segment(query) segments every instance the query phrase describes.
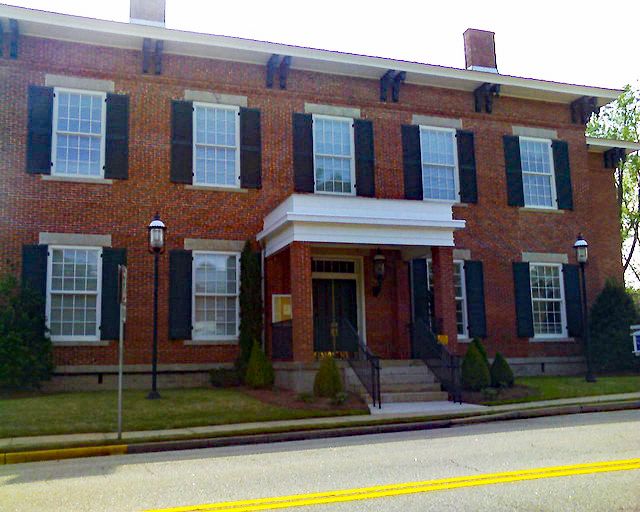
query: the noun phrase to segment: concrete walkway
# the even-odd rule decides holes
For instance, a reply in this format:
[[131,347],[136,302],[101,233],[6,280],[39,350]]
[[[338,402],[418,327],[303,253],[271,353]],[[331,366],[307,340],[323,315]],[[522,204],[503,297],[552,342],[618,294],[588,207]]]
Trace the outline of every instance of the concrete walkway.
[[[362,415],[261,422],[161,430],[124,432],[121,440],[123,444],[136,441],[149,440],[157,441],[179,437],[188,438],[214,437],[234,434],[239,435],[264,431],[287,430],[293,431],[311,427],[333,427],[337,424],[344,427],[362,425],[368,422],[374,423],[382,419],[391,421],[395,419],[402,421],[412,418],[446,419],[463,415],[467,416],[476,412],[480,414],[580,404],[589,404],[640,399],[640,392],[621,394],[571,398],[495,406],[485,406],[470,404],[454,404],[450,402],[404,403],[392,403],[384,405],[381,410],[375,409],[372,415]],[[0,451],[8,451],[37,449],[58,445],[69,445],[98,444],[102,442],[114,442],[117,438],[116,433],[87,433],[79,434],[19,437],[0,439]]]

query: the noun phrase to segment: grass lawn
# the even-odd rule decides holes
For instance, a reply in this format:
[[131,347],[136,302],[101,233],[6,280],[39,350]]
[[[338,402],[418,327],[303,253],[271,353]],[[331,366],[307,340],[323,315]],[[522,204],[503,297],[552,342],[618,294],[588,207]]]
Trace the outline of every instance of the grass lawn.
[[[247,395],[238,389],[199,388],[195,389],[173,389],[161,390],[162,400],[146,400],[147,391],[128,390],[124,392],[123,405],[123,431],[148,430],[275,420],[280,420],[358,414],[369,414],[367,409],[302,409],[282,407],[266,403]],[[117,395],[115,391],[97,391],[49,394],[40,394],[33,396],[0,397],[0,438],[23,436],[63,434],[91,432],[114,432],[117,428]]]
[[499,399],[486,403],[490,405],[494,405],[545,400],[601,395],[636,392],[640,392],[640,375],[629,375],[625,376],[597,376],[597,383],[587,383],[583,376],[558,376],[522,377],[516,379],[516,386],[523,386],[529,389],[527,396],[512,398]]

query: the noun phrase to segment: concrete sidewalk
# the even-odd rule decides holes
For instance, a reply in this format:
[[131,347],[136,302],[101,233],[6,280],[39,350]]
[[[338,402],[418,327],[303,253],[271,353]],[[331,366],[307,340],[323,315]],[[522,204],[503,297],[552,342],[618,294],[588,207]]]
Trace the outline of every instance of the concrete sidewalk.
[[[123,444],[150,441],[158,442],[163,440],[231,436],[276,432],[296,431],[308,429],[337,428],[347,428],[359,426],[374,425],[381,422],[391,423],[395,420],[402,422],[426,420],[441,420],[465,417],[480,417],[497,413],[535,409],[554,408],[572,405],[608,403],[640,400],[640,392],[622,394],[582,397],[494,406],[483,406],[471,404],[454,404],[449,402],[399,403],[386,404],[369,415],[345,416],[276,421],[182,428],[177,429],[125,432],[119,442]],[[118,442],[116,433],[87,433],[79,434],[19,437],[0,439],[0,452],[8,452],[41,449],[54,446],[79,446]]]

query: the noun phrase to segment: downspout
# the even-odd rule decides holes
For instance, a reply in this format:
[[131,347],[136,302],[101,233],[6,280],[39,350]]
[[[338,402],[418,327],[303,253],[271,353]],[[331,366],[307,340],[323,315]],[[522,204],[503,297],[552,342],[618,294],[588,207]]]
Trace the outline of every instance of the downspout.
[[265,252],[263,248],[261,250],[261,292],[263,309],[262,313],[263,319],[263,323],[261,337],[261,343],[263,352],[267,351],[266,350],[266,297],[265,274]]

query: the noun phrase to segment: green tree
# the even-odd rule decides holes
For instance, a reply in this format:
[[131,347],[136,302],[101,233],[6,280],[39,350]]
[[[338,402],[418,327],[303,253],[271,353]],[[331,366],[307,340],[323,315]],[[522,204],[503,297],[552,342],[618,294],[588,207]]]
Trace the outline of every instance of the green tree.
[[632,354],[632,344],[629,327],[638,322],[638,313],[632,298],[625,290],[623,286],[613,280],[608,280],[603,289],[596,299],[590,312],[591,354],[594,367],[599,370],[607,372],[632,369],[640,367],[640,362],[637,357]]
[[274,371],[270,361],[267,359],[258,342],[256,340],[253,344],[250,356],[246,370],[245,383],[252,388],[269,388],[273,385],[275,378]]
[[489,386],[491,382],[489,369],[480,352],[475,344],[471,343],[468,348],[463,360],[461,370],[463,388],[478,391]]
[[[617,192],[617,203],[621,225],[622,259],[625,275],[629,269],[640,281],[640,270],[634,263],[633,255],[640,250],[640,172],[640,155],[636,154],[627,155],[626,159],[615,171],[615,181]],[[593,116],[587,126],[586,135],[594,137],[635,142],[640,142],[640,90],[627,85],[617,100],[603,107],[597,116]]]
[[240,315],[239,336],[240,354],[235,364],[242,379],[244,377],[254,341],[262,339],[263,319],[263,311],[261,283],[261,266],[259,253],[252,250],[251,244],[247,239],[241,255],[240,295],[239,299],[240,307]]
[[333,356],[327,356],[321,360],[320,366],[314,380],[314,395],[320,397],[334,398],[343,391],[343,386],[341,376],[335,360]]
[[496,388],[503,387],[513,387],[514,383],[514,375],[507,361],[500,352],[497,352],[493,362],[490,368],[491,386]]
[[8,274],[0,277],[0,388],[16,389],[21,388],[37,388],[42,381],[49,380],[54,367],[52,357],[52,345],[50,340],[46,335],[46,327],[44,313],[44,305],[41,297],[30,289],[21,289],[15,276]]

